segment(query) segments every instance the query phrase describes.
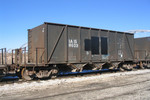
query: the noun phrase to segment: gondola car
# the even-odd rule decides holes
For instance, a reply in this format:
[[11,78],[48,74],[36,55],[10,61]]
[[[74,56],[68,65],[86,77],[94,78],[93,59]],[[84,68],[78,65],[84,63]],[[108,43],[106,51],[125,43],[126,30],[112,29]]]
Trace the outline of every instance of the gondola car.
[[[34,74],[39,78],[51,76],[54,77],[57,75],[59,69],[66,69],[70,68],[71,70],[69,71],[81,71],[85,68],[89,68],[93,70],[97,70],[102,69],[102,66],[106,65],[113,69],[118,67],[119,64],[126,65],[134,60],[134,35],[130,33],[121,32],[101,29],[91,28],[87,27],[77,26],[61,24],[51,23],[45,22],[45,23],[32,29],[28,29],[28,62],[32,65],[30,66],[26,65],[26,68],[23,68],[23,72],[25,76],[31,76]],[[33,66],[35,67],[30,67]]]
[[134,41],[134,46],[135,50],[134,48],[135,58],[135,62],[144,64],[141,66],[144,67],[148,67],[149,69],[150,65],[150,37],[144,37],[140,38],[135,38]]
[[65,71],[76,72],[80,72],[85,69],[96,70],[100,70],[104,68],[110,69],[131,70],[138,65],[142,68],[149,64],[149,49],[148,45],[150,45],[148,37],[145,41],[143,38],[144,44],[145,45],[141,44],[141,39],[134,39],[134,34],[125,32],[115,31],[86,27],[70,25],[45,22],[43,24],[31,29],[28,29],[28,53],[26,48],[21,48],[12,50],[12,60],[11,64],[7,65],[7,71],[15,71],[17,75],[26,80],[31,80],[36,77],[39,78],[53,78],[57,77],[58,73]]

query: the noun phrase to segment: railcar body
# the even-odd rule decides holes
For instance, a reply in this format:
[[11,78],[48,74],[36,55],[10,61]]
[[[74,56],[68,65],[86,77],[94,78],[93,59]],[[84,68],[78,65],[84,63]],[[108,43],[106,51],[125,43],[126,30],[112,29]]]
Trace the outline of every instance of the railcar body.
[[150,67],[150,37],[144,37],[142,38],[136,38],[134,39],[134,43],[135,53],[134,51],[135,55],[135,61],[137,62],[141,62],[147,66]]
[[45,77],[56,77],[58,73],[58,70],[68,70],[69,67],[69,71],[81,71],[85,68],[87,68],[93,70],[101,70],[105,65],[110,69],[115,69],[121,66],[125,66],[122,68],[128,68],[131,66],[126,64],[133,62],[134,58],[134,35],[130,33],[108,30],[93,28],[78,26],[69,25],[45,22],[45,23],[32,29],[28,29],[28,63],[21,64],[22,60],[22,50],[14,50],[18,52],[16,53],[15,51],[15,63],[19,69],[20,72],[23,78],[27,79],[25,80],[30,80],[34,77],[42,78]]
[[0,48],[0,78],[6,75],[7,69],[7,65],[6,52],[6,48],[2,48],[1,50]]
[[142,38],[135,38],[134,43],[135,41],[134,49],[135,47],[135,59],[139,60],[137,61],[142,60],[140,61],[145,60],[143,61],[149,60],[150,62],[150,37],[146,37]]
[[31,63],[44,64],[66,64],[70,63],[72,64],[93,63],[106,62],[129,61],[133,61],[134,57],[134,47],[133,49],[134,42],[134,38],[133,34],[129,33],[115,31],[107,30],[92,28],[78,26],[66,25],[62,24],[50,23],[45,22],[45,23],[37,27],[28,30],[28,49],[29,55],[28,55],[30,64]]

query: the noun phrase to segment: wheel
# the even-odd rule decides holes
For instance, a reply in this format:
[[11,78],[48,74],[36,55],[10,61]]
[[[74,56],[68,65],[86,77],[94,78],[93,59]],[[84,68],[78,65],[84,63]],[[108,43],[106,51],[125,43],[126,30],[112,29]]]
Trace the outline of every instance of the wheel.
[[57,77],[58,75],[58,68],[57,67],[53,67],[51,70],[50,78],[53,79]]
[[147,64],[147,69],[150,69],[150,63]]
[[21,72],[21,75],[24,80],[28,80],[28,81],[33,79],[34,77],[34,75],[33,74],[29,75],[29,70],[25,68],[23,68]]

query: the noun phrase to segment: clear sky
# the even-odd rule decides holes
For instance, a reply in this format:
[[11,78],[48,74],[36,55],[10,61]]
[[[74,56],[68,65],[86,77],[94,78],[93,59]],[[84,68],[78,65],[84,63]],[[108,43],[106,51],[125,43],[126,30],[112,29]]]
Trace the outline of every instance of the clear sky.
[[[120,31],[124,31],[140,29],[150,30],[150,0],[0,0],[0,48],[3,47],[11,48],[11,49],[20,47],[22,44],[27,43],[27,29],[29,29],[39,25],[43,23],[44,22],[50,22],[68,24],[74,25],[91,27],[105,29],[115,30]],[[150,33],[141,33],[137,34],[136,33],[136,37],[141,37],[150,36]]]

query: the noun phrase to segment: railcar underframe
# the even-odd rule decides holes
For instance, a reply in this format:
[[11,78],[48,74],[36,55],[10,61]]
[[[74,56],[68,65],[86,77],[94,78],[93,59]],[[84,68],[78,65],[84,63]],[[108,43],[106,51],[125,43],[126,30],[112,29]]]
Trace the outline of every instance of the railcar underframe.
[[[24,48],[19,48],[21,49],[16,49],[12,51],[12,57],[11,59],[12,63],[10,64],[4,64],[0,66],[3,66],[0,70],[2,74],[1,73],[1,77],[5,75],[10,72],[13,72],[21,78],[25,79],[26,80],[31,80],[36,77],[39,78],[56,78],[58,74],[58,71],[73,71],[71,72],[82,71],[83,69],[94,70],[100,70],[104,68],[104,69],[106,68],[114,70],[115,69],[120,69],[122,71],[127,70],[131,70],[139,66],[139,68],[145,68],[150,67],[150,60],[147,59],[143,60],[137,60],[137,59],[133,61],[124,61],[102,62],[87,63],[71,64],[49,64],[45,65],[41,64],[34,64],[23,62],[28,60],[23,60],[22,58],[26,59],[25,55],[26,57],[25,51],[24,53],[22,52],[26,49]],[[15,53],[15,57],[14,55]]]

